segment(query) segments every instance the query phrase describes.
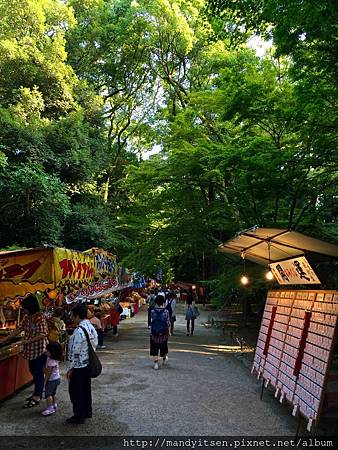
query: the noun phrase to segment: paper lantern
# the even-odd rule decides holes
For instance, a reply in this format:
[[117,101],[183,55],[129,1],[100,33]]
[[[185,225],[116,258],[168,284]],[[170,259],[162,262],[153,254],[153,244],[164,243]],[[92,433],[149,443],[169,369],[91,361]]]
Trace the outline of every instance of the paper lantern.
[[51,300],[55,300],[57,296],[57,292],[54,290],[50,290],[47,294],[49,299]]

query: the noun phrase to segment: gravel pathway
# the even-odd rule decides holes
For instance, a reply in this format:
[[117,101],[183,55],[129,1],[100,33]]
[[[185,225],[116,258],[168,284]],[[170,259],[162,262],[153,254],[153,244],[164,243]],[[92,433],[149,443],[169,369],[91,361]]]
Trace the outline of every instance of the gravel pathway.
[[252,436],[295,435],[296,423],[287,406],[279,405],[269,392],[260,402],[260,385],[238,358],[238,349],[227,345],[219,330],[211,329],[201,325],[206,319],[206,312],[202,314],[196,324],[195,336],[186,337],[183,309],[180,305],[175,334],[170,340],[168,365],[154,372],[148,353],[149,335],[146,324],[146,307],[135,317],[120,324],[118,337],[107,336],[105,341],[106,349],[99,352],[103,363],[103,374],[93,384],[94,418],[87,420],[86,425],[74,426],[66,425],[64,419],[72,415],[67,390],[67,383],[64,378],[58,392],[59,411],[55,415],[45,418],[40,415],[42,408],[38,407],[28,410],[22,408],[23,400],[30,393],[30,389],[26,389],[0,406],[0,436],[72,436],[157,435]]

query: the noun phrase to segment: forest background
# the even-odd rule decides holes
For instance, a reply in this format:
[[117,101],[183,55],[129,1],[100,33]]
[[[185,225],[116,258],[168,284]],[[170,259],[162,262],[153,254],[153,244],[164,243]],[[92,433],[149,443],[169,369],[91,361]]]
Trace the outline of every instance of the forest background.
[[[254,225],[294,229],[338,244],[337,57],[337,3],[332,0],[173,0],[0,0],[0,248],[32,247],[47,244],[83,250],[92,247],[101,247],[116,253],[121,263],[151,277],[162,270],[164,280],[206,281],[217,300],[238,284],[242,263],[217,253],[216,246],[238,232]],[[267,289],[258,267],[248,266],[254,281],[245,291],[252,293]],[[272,45],[263,57],[258,57],[248,44],[257,35]],[[327,287],[337,287],[337,266],[330,266]]]

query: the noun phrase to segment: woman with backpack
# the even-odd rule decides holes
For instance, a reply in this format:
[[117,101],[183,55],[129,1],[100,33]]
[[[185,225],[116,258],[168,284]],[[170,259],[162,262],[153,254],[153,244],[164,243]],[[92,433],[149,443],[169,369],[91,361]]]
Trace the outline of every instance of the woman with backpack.
[[150,347],[150,354],[153,358],[154,364],[154,369],[157,370],[159,369],[159,352],[161,357],[163,360],[163,364],[166,364],[168,360],[168,340],[170,333],[170,323],[169,314],[168,310],[164,307],[165,302],[165,298],[161,295],[157,295],[155,302],[155,306],[151,312],[151,324]]

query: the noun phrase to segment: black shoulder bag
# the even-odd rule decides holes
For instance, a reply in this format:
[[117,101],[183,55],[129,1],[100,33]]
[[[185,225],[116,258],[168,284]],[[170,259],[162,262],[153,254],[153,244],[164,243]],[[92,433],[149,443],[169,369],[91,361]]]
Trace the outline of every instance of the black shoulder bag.
[[99,376],[101,374],[102,370],[102,365],[92,345],[87,331],[84,327],[80,326],[80,327],[83,331],[86,337],[88,345],[89,359],[89,364],[90,378],[95,378]]

